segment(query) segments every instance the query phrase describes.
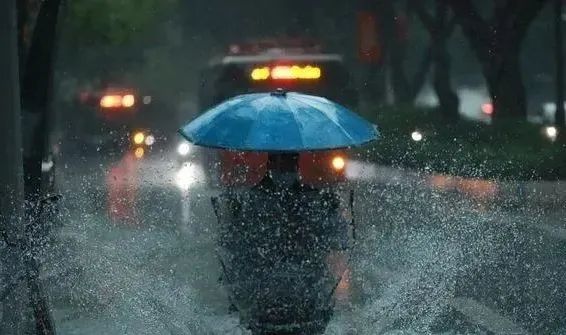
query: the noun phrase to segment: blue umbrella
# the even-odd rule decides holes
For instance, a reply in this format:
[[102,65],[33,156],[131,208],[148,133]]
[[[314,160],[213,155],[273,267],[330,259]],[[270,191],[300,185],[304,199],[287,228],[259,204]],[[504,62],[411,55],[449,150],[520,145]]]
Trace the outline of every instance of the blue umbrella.
[[209,110],[179,130],[180,134],[192,143],[201,146],[246,151],[291,152],[315,150],[323,150],[358,146],[376,139],[379,134],[375,126],[344,107],[321,97],[287,92],[280,90],[272,93],[256,93],[237,96],[224,102]]

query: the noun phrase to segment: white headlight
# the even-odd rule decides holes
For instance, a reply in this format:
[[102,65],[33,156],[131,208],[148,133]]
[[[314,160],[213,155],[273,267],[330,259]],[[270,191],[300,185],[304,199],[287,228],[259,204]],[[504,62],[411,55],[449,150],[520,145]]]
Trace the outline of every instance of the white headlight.
[[145,144],[149,146],[153,145],[155,142],[155,137],[153,135],[149,135],[147,136],[146,136],[145,140]]
[[546,136],[553,141],[556,140],[556,139],[558,135],[558,130],[556,127],[552,126],[546,126],[544,130]]
[[414,141],[418,142],[422,140],[423,138],[423,136],[421,132],[415,130],[411,133],[411,137]]
[[187,143],[182,143],[178,145],[177,150],[178,154],[182,156],[185,156],[189,154],[191,149],[189,144]]

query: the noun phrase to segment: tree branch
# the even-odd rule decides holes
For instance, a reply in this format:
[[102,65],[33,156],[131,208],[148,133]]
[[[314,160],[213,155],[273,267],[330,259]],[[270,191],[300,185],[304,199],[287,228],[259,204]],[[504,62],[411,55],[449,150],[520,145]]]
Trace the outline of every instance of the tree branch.
[[[521,1],[513,0],[500,0],[495,2],[495,7],[494,12],[490,21],[491,25],[496,26],[502,27],[506,27],[510,23],[513,18],[510,14],[516,12],[519,3],[524,2],[528,2],[531,0],[519,0]],[[505,3],[502,2],[505,1]]]
[[476,34],[480,34],[485,35],[481,37],[484,37],[488,34],[488,28],[489,24],[487,20],[482,17],[473,5],[470,0],[443,0],[452,10],[452,11],[465,31],[472,32]]
[[488,22],[488,21],[483,18],[472,4],[471,0],[443,0],[452,10],[456,19],[462,28],[463,33],[465,34],[472,46],[472,48],[480,60],[484,60],[485,54],[484,49],[489,48],[491,36],[491,27]]
[[430,34],[433,34],[437,27],[436,23],[433,17],[427,11],[424,7],[422,3],[422,0],[410,0],[411,6],[412,7],[419,18],[419,19],[423,24],[424,27],[428,30]]
[[[527,1],[523,0],[521,1],[515,1],[518,3],[515,11],[512,12],[510,20],[510,24],[509,29],[515,32],[515,36],[519,41],[523,40],[526,35],[527,30],[531,23],[539,13],[549,0],[531,0]],[[514,2],[513,0],[509,1]]]

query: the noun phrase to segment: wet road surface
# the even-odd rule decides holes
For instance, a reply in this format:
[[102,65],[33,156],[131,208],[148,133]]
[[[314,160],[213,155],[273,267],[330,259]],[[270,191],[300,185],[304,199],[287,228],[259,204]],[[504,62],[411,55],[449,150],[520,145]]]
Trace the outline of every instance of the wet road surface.
[[[490,195],[489,188],[479,187],[480,192],[444,192],[409,179],[402,181],[390,179],[377,169],[360,163],[351,167],[351,180],[347,186],[356,189],[355,209],[358,235],[347,280],[340,284],[337,292],[338,308],[326,334],[421,334],[425,333],[446,334],[466,333],[477,334],[559,334],[566,329],[566,316],[562,309],[566,302],[566,211],[558,209],[537,209],[532,206],[504,206]],[[101,163],[97,159],[71,160],[59,170],[59,182],[64,198],[59,220],[61,224],[46,254],[44,276],[50,294],[59,334],[248,334],[238,323],[237,316],[229,313],[227,298],[219,280],[220,271],[212,243],[212,230],[215,220],[210,204],[210,196],[215,192],[199,182],[198,168],[180,178],[178,164],[165,155],[139,160],[129,156]]]

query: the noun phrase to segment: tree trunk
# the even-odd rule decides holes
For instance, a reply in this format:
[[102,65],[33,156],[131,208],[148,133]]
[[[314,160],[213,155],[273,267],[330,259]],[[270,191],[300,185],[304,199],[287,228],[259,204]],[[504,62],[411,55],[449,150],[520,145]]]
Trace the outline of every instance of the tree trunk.
[[412,79],[411,85],[410,100],[414,102],[418,95],[427,81],[429,71],[430,71],[432,63],[432,47],[428,47],[423,53],[422,57],[419,63],[419,65]]
[[487,82],[494,109],[494,118],[498,119],[514,117],[526,118],[527,114],[525,89],[523,84],[519,59],[521,46],[530,25],[548,0],[508,1],[496,3],[493,19],[484,19],[476,9],[472,0],[460,0],[456,1],[442,0],[445,4],[449,6],[457,17],[463,32],[469,41],[473,50],[483,67],[483,72]]
[[55,335],[55,329],[48,304],[48,300],[40,279],[40,265],[38,259],[38,246],[47,238],[48,230],[43,214],[45,190],[42,190],[42,162],[46,155],[48,147],[51,113],[52,81],[58,17],[60,5],[60,0],[45,0],[41,3],[26,60],[25,72],[23,76],[21,91],[22,113],[26,130],[23,137],[24,171],[24,195],[27,205],[25,209],[26,229],[27,238],[25,263],[27,272],[27,282],[35,321],[36,333],[43,335]]
[[384,50],[387,55],[386,60],[390,70],[391,78],[391,84],[393,91],[395,103],[411,103],[411,90],[405,72],[404,67],[405,55],[406,53],[404,44],[399,33],[399,17],[396,13],[394,6],[391,0],[381,0],[377,2],[377,13],[379,17],[380,30],[382,33],[384,41]]
[[[556,101],[555,124],[559,127],[564,127],[566,122],[565,118],[566,118],[564,107],[564,62],[563,41],[562,22],[563,0],[554,0],[555,32],[555,49],[556,71]],[[561,134],[562,138],[565,135]]]
[[28,334],[31,330],[31,311],[29,307],[28,292],[26,285],[24,266],[24,251],[21,247],[21,242],[24,237],[24,230],[22,219],[24,213],[23,200],[23,170],[22,166],[20,110],[16,16],[15,0],[2,0],[0,4],[0,39],[3,50],[0,54],[0,87],[0,140],[2,144],[0,148],[0,155],[4,163],[0,165],[0,262],[5,273],[0,273],[0,334]]
[[423,25],[430,34],[430,45],[428,49],[428,55],[433,66],[433,86],[439,102],[439,108],[441,113],[446,120],[457,120],[459,117],[459,99],[457,95],[453,90],[451,84],[451,61],[449,53],[447,49],[447,43],[454,29],[456,23],[455,18],[448,20],[449,12],[449,8],[446,3],[440,0],[435,0],[435,15],[430,15],[422,3],[418,0],[414,0],[409,3],[411,8],[413,9]]
[[451,73],[451,59],[447,47],[447,43],[454,29],[455,19],[448,20],[450,9],[442,0],[435,0],[436,14],[436,29],[431,29],[434,64],[434,73],[433,84],[439,100],[440,109],[443,116],[446,120],[457,120],[459,117],[459,98],[452,88]]
[[441,37],[438,41],[433,42],[433,61],[434,65],[433,76],[433,85],[439,101],[439,106],[441,113],[446,120],[457,120],[459,117],[459,99],[457,95],[453,90],[451,84],[451,64],[450,57],[446,48],[446,39]]
[[[407,79],[404,68],[405,54],[404,47],[397,45],[393,49],[389,55],[389,59],[391,66],[391,72],[392,86],[394,91],[395,103],[399,103],[403,104],[412,102],[412,99],[410,90],[410,86]],[[395,44],[399,44],[396,41]]]
[[[498,57],[485,57],[489,60],[483,64],[484,75],[486,79],[490,96],[494,109],[494,115],[495,119],[519,118],[525,119],[527,117],[526,96],[526,92],[523,81],[519,59],[519,52],[517,47],[508,50],[503,54],[498,52]],[[491,51],[485,51],[487,54]]]

